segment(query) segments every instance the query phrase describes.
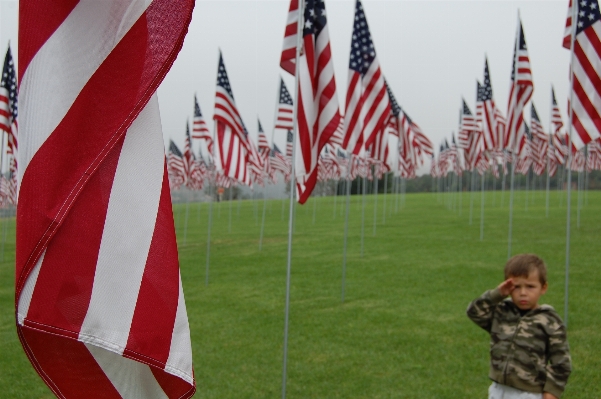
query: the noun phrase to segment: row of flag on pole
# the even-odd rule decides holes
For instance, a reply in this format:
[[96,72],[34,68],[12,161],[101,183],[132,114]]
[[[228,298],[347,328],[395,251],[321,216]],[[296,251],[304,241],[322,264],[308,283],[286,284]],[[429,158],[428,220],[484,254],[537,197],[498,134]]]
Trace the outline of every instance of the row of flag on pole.
[[[458,174],[465,170],[477,170],[481,175],[490,169],[494,177],[499,177],[499,165],[507,175],[507,165],[514,161],[516,172],[526,174],[531,168],[536,175],[542,175],[546,169],[550,176],[554,176],[559,165],[565,165],[572,171],[600,170],[601,128],[601,52],[598,45],[600,17],[597,1],[579,2],[578,20],[575,35],[571,74],[574,106],[571,117],[574,135],[570,138],[565,130],[553,88],[550,96],[551,117],[549,130],[545,132],[534,103],[530,103],[530,125],[525,121],[524,110],[532,95],[534,87],[530,62],[522,23],[518,20],[506,118],[495,104],[491,85],[488,61],[485,60],[483,83],[477,82],[476,101],[476,115],[472,114],[464,99],[461,108],[457,140],[453,133],[450,146],[446,138],[441,145],[438,159],[432,158],[431,175],[444,176],[451,170]],[[570,4],[563,46],[569,49],[571,45],[573,26],[571,20],[572,4]],[[570,157],[571,163],[566,165]]]
[[[192,16],[193,0],[57,2],[53,0],[21,1],[19,5],[19,71],[7,50],[0,85],[0,128],[7,137],[8,170],[0,183],[2,203],[17,203],[15,317],[20,343],[36,371],[57,397],[147,397],[190,398],[195,391],[190,333],[179,268],[169,186],[199,189],[209,175],[217,185],[265,183],[280,173],[296,182],[297,201],[305,203],[319,178],[368,176],[372,165],[376,175],[391,170],[409,178],[434,151],[432,143],[395,100],[379,62],[361,1],[356,0],[344,112],[338,102],[324,0],[290,0],[280,66],[295,78],[294,97],[281,85],[276,127],[289,133],[285,154],[268,141],[258,121],[258,143],[254,144],[240,115],[222,56],[219,60],[212,134],[195,99],[191,132],[186,124],[186,143],[182,151],[173,144],[165,156],[156,90],[181,49]],[[563,45],[572,51],[569,136],[562,130],[561,117],[553,120],[548,134],[544,132],[533,106],[529,128],[522,115],[534,89],[524,31],[518,23],[507,113],[504,118],[494,103],[487,62],[483,82],[478,89],[475,116],[464,103],[457,142],[445,143],[440,156],[459,170],[460,149],[469,168],[486,168],[499,159],[540,165],[551,160],[573,159],[570,168],[600,165],[601,99],[600,12],[597,0],[571,2]],[[194,139],[205,141],[210,153],[206,159],[192,151]],[[587,161],[577,151],[589,144]],[[391,147],[389,137],[396,137],[396,147]],[[18,115],[17,94],[22,108]]]

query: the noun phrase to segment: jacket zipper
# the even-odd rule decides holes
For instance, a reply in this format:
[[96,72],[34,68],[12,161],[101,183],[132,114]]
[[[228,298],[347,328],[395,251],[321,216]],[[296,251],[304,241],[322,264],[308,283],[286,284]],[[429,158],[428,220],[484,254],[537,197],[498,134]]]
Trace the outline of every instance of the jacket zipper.
[[510,345],[507,350],[507,356],[503,373],[503,384],[506,384],[507,372],[508,366],[510,361],[514,357],[510,353],[511,346],[515,345],[514,344],[514,340],[518,332],[519,328],[521,324],[522,317],[520,315],[518,321],[517,325],[510,342]]

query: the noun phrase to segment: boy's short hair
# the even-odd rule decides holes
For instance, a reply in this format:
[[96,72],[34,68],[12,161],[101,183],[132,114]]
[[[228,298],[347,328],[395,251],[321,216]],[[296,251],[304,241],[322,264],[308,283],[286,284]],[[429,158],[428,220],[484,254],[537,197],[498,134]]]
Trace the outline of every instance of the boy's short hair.
[[505,279],[512,277],[527,277],[532,272],[536,270],[538,271],[540,283],[543,285],[547,283],[547,268],[543,260],[535,254],[518,254],[509,259],[504,268]]

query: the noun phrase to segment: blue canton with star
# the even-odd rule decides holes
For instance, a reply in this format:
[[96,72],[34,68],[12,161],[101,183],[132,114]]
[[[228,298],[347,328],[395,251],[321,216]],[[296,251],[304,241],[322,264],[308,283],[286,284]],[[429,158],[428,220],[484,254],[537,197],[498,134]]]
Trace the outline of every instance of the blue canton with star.
[[303,37],[309,35],[319,36],[319,35],[325,26],[327,21],[326,17],[325,4],[323,0],[306,0],[304,12],[304,16]]
[[200,117],[202,116],[197,100],[195,95],[194,100],[195,104],[194,115],[196,117]]
[[[525,38],[522,25],[520,20],[519,29],[519,35],[518,39],[519,43],[519,50],[522,51],[526,51],[527,49]],[[515,80],[515,68],[517,63],[516,58],[516,50],[514,47],[514,61],[512,64],[511,80]]]
[[469,108],[464,99],[463,100],[463,115],[472,115],[472,114]]
[[363,8],[361,2],[357,0],[356,4],[355,17],[352,38],[350,56],[349,68],[356,71],[364,76],[376,56],[375,50]]
[[599,5],[597,0],[580,0],[578,4],[577,29],[576,34],[580,33],[601,19],[601,13],[599,9]]
[[217,85],[223,87],[231,98],[233,101],[234,97],[231,88],[226,70],[224,64],[222,55],[220,54],[218,71],[217,80]]
[[17,119],[18,112],[17,97],[17,83],[14,63],[10,49],[7,50],[3,68],[2,77],[0,81],[0,86],[5,88],[8,92],[10,106],[13,120]]
[[481,98],[482,101],[485,101],[492,100],[493,96],[492,88],[489,73],[488,62],[486,59],[485,64],[484,79],[482,87]]
[[280,97],[279,102],[280,104],[284,104],[293,105],[292,99],[290,94],[287,89],[282,79],[281,78],[280,91]]

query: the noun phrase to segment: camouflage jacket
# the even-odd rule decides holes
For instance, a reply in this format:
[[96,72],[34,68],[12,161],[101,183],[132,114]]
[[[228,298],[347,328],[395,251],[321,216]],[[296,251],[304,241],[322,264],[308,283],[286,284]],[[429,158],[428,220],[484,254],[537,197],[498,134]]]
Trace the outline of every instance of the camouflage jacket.
[[571,361],[565,328],[561,319],[550,305],[542,305],[521,316],[518,307],[509,299],[505,300],[497,288],[486,292],[480,297],[471,302],[467,309],[467,316],[483,329],[490,333],[490,348],[491,362],[489,376],[495,382],[529,392],[548,392],[559,398],[564,390],[571,371]]

